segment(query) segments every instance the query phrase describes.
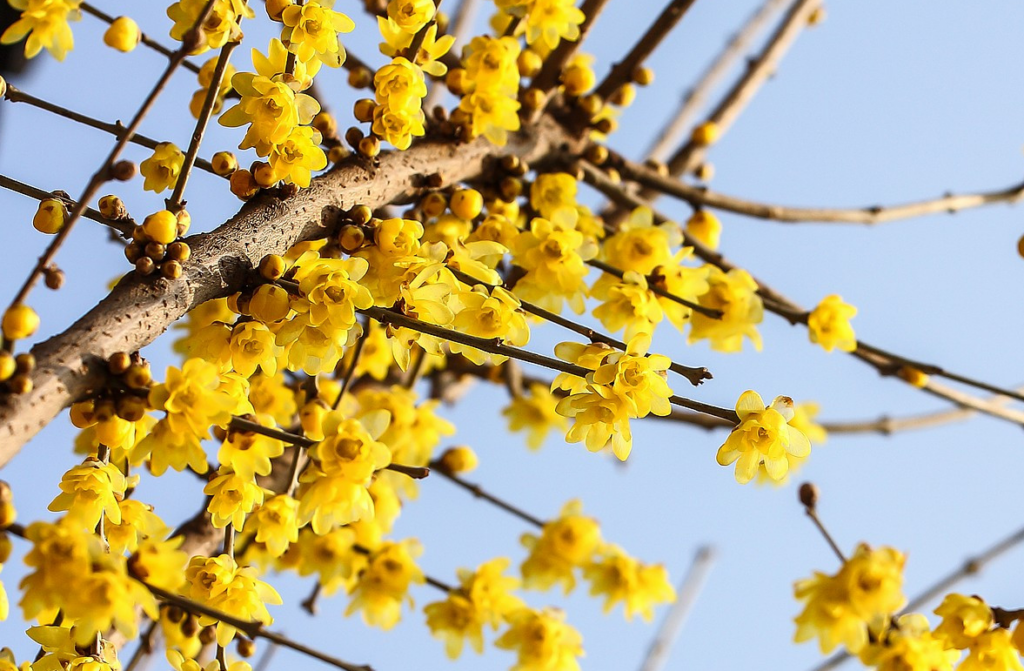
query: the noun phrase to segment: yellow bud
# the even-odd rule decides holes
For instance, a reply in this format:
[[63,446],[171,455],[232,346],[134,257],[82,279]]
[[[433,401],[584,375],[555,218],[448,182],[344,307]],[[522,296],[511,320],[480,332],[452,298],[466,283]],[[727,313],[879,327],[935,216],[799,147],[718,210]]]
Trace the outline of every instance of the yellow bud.
[[313,440],[322,440],[324,436],[322,425],[322,421],[328,410],[322,402],[318,400],[308,401],[300,410],[299,419],[305,436]]
[[651,68],[644,66],[636,69],[632,74],[632,81],[641,86],[648,86],[654,81],[654,73]]
[[95,404],[93,400],[88,400],[72,404],[70,411],[70,420],[75,427],[82,429],[86,428],[96,423],[94,415]]
[[466,220],[472,220],[481,213],[483,206],[483,198],[481,194],[474,189],[458,189],[452,194],[449,205],[452,212],[457,216]]
[[177,236],[180,237],[184,236],[190,228],[191,224],[191,216],[188,211],[184,209],[180,209],[176,214],[177,226]]
[[255,196],[259,190],[259,186],[250,171],[243,169],[238,169],[233,172],[230,177],[230,191],[237,197],[242,200],[248,200]]
[[67,209],[61,201],[54,199],[47,199],[40,202],[39,206],[36,213],[33,218],[33,227],[40,232],[48,234],[57,234],[63,227],[68,215]]
[[543,64],[543,58],[535,51],[531,49],[526,49],[521,52],[517,60],[517,66],[521,76],[530,78],[535,77],[540,70]]
[[440,460],[441,467],[446,471],[452,474],[458,474],[470,472],[478,467],[478,460],[477,456],[473,450],[467,446],[455,446],[445,451]]
[[125,383],[132,389],[145,389],[149,387],[152,381],[151,371],[148,363],[133,363],[126,372],[124,376]]
[[707,247],[713,250],[718,249],[722,227],[721,221],[710,211],[702,210],[696,210],[687,222],[685,230],[686,234],[700,242]]
[[99,209],[101,214],[107,219],[116,220],[127,218],[128,214],[127,209],[123,201],[117,195],[105,195],[99,201]]
[[376,104],[374,100],[369,98],[360,99],[355,102],[353,111],[356,119],[361,122],[368,122],[372,121]]
[[322,111],[314,117],[311,125],[322,134],[323,137],[336,137],[337,133],[337,123],[333,116],[328,112]]
[[269,163],[262,161],[255,161],[250,168],[251,173],[257,185],[263,188],[268,188],[277,183],[278,178],[274,169]]
[[268,17],[275,21],[281,21],[283,11],[290,5],[294,4],[294,0],[266,0],[265,7]]
[[915,387],[922,388],[928,383],[929,376],[920,370],[909,366],[902,366],[897,372],[897,376],[905,381]]
[[438,192],[430,192],[421,201],[420,205],[424,213],[428,217],[436,217],[442,215],[448,204],[447,200],[443,194]]
[[287,317],[290,307],[288,292],[280,286],[272,284],[264,284],[257,288],[247,306],[250,314],[258,320],[264,323],[273,323]]
[[576,97],[582,95],[595,86],[596,82],[596,77],[593,71],[589,67],[581,66],[570,66],[563,72],[562,81],[566,94]]
[[446,78],[446,85],[453,94],[459,96],[465,94],[468,82],[469,83],[466,71],[460,68],[449,69]]
[[259,271],[262,277],[270,281],[274,281],[282,277],[286,269],[286,265],[284,260],[281,256],[274,254],[269,254],[262,259],[259,264]]
[[353,225],[347,225],[341,228],[338,242],[343,250],[349,253],[353,253],[361,248],[365,242],[366,237],[364,232],[360,227]]
[[824,6],[820,6],[811,12],[807,20],[808,25],[812,27],[818,25],[825,20],[827,13]]
[[720,129],[717,123],[713,121],[705,121],[693,129],[691,136],[691,141],[695,144],[702,146],[708,146],[714,144],[718,139],[720,135]]
[[129,17],[123,16],[114,20],[104,34],[103,39],[105,44],[121,52],[130,52],[138,45],[141,40],[141,32],[136,22]]
[[522,103],[527,109],[536,110],[542,108],[547,100],[544,91],[532,87],[523,92]]
[[349,154],[348,150],[343,145],[334,145],[328,152],[328,160],[332,163],[337,163],[347,157]]
[[633,103],[636,97],[636,89],[631,83],[625,83],[609,97],[609,102],[614,105],[621,107],[628,107]]
[[16,368],[15,358],[11,353],[5,350],[0,350],[0,382],[3,382],[9,379],[14,375]]
[[174,241],[177,236],[178,221],[176,216],[168,210],[161,210],[146,217],[142,225],[142,230],[148,239],[163,244],[168,244]]
[[222,151],[214,154],[211,160],[211,164],[214,172],[218,175],[225,176],[232,174],[238,167],[238,160],[232,152]]
[[17,304],[7,309],[2,318],[2,332],[5,339],[10,340],[19,340],[30,336],[36,332],[40,323],[40,319],[37,313],[29,306],[22,304]]

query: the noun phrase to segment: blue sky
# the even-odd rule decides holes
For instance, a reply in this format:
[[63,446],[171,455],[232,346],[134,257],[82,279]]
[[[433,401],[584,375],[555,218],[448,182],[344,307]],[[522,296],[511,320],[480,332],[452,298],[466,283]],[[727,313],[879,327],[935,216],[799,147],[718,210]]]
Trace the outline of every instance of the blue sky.
[[[790,205],[862,206],[926,198],[946,192],[1002,188],[1020,180],[1024,165],[1021,117],[1024,8],[1008,0],[983,3],[863,0],[829,3],[826,22],[802,34],[781,67],[709,157],[718,170],[712,187],[727,193]],[[801,512],[794,488],[741,486],[713,458],[725,436],[650,420],[635,423],[633,455],[625,466],[552,438],[538,454],[503,429],[504,389],[481,387],[446,415],[460,428],[455,440],[475,447],[482,463],[471,479],[541,517],[553,516],[570,497],[601,521],[604,535],[645,560],[666,562],[675,581],[681,578],[697,547],[713,543],[719,557],[666,668],[806,668],[821,659],[814,644],[794,645],[792,583],[816,570],[834,571],[835,559]],[[770,223],[723,214],[722,250],[734,261],[807,307],[834,292],[859,308],[856,332],[871,343],[1007,387],[1024,383],[1020,362],[1024,268],[1015,246],[1024,229],[1018,208],[997,206],[875,227]],[[849,551],[861,540],[906,551],[908,596],[1019,525],[1020,427],[984,417],[965,423],[896,436],[836,436],[815,451],[796,481],[813,480],[822,488],[821,514],[841,546]],[[827,420],[847,420],[943,409],[947,406],[847,357],[809,344],[805,331],[769,314],[761,326],[765,351],[723,356],[663,329],[655,347],[682,363],[708,366],[716,377],[697,390],[677,386],[676,392],[727,407],[746,389],[818,401]],[[43,55],[31,75],[15,82],[26,91],[107,120],[128,120],[165,61],[143,48],[126,56],[102,47],[100,23],[87,16],[75,26],[76,48],[62,65]],[[422,483],[420,499],[405,508],[395,534],[424,541],[423,570],[443,580],[497,555],[524,558],[518,539],[527,527],[437,478]],[[293,605],[276,609],[276,628],[337,655],[384,670],[404,668],[505,669],[514,659],[497,651],[448,663],[441,642],[429,638],[419,607],[439,596],[427,586],[416,591],[417,610],[387,634],[342,617],[344,597],[324,600],[321,615],[312,620]],[[685,90],[757,2],[700,0],[651,60],[657,79],[624,114],[611,146],[638,159]],[[20,105],[6,105],[0,117],[0,172],[40,187],[78,193],[111,146],[111,138]],[[39,338],[61,331],[105,293],[107,282],[128,267],[104,232],[86,220],[58,258],[69,279],[60,293],[37,289],[32,300],[44,319]],[[601,612],[600,603],[579,590],[571,596],[529,593],[531,605],[562,605],[584,637],[586,669],[636,668],[656,628]],[[24,521],[44,517],[60,474],[73,464],[71,424],[63,417],[38,436],[5,470]],[[47,241],[29,226],[35,203],[17,194],[3,193],[5,251],[0,300],[8,302]],[[587,43],[600,77],[657,15],[661,3],[612,0]],[[185,145],[193,124],[185,108],[197,82],[182,71],[143,128],[144,134]],[[1024,605],[1019,569],[1024,551],[1016,550],[961,587],[1008,608]],[[198,483],[189,475],[147,479],[140,493],[170,524],[194,512]],[[188,185],[195,230],[211,230],[239,207],[220,180],[200,174]],[[338,0],[358,23],[345,44],[370,63],[378,37],[356,1]],[[165,37],[168,23],[157,3],[104,3],[110,13],[130,12],[153,36]],[[343,87],[343,73],[322,74],[326,102],[344,120],[356,95]],[[121,190],[133,213],[160,206],[137,180]],[[28,655],[17,616],[0,625],[0,641]],[[236,146],[240,134],[212,129],[201,155]],[[158,372],[174,361],[165,337],[144,351]],[[310,585],[289,578],[276,583],[291,605],[305,597]],[[538,328],[530,348],[546,352],[563,334]],[[12,596],[23,569],[14,558],[0,575]],[[265,48],[269,33],[263,20],[246,30],[253,46]],[[687,206],[665,199],[659,207],[682,221],[688,216]],[[240,70],[250,67],[245,47],[232,60]],[[276,665],[298,665],[299,659],[281,650]],[[147,152],[132,147],[127,156],[142,161]]]

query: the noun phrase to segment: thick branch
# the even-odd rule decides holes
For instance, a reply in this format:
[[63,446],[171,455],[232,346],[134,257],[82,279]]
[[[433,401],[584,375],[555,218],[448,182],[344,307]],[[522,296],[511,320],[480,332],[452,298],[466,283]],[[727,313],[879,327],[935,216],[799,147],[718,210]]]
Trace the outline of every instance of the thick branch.
[[536,125],[511,137],[506,147],[495,147],[482,138],[463,146],[441,141],[427,141],[407,151],[384,155],[374,167],[355,157],[313,181],[311,187],[284,201],[265,194],[246,204],[238,214],[213,232],[188,238],[193,253],[180,279],[173,280],[132,277],[122,281],[107,298],[61,334],[32,348],[38,364],[32,375],[33,389],[28,395],[6,395],[0,402],[0,466],[7,463],[20,448],[67,405],[102,385],[105,379],[104,361],[116,351],[136,351],[151,342],[190,309],[206,301],[236,293],[250,277],[258,262],[268,254],[282,254],[296,242],[327,235],[339,210],[362,204],[376,208],[419,192],[425,177],[437,173],[445,185],[477,176],[485,157],[516,154],[534,163],[562,151],[578,151],[580,142],[570,137],[547,116]]

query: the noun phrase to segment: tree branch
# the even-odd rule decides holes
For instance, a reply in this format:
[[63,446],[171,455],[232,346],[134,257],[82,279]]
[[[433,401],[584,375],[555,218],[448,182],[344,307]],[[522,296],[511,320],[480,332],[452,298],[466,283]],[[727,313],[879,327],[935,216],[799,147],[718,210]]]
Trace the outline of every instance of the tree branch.
[[135,351],[148,344],[192,308],[211,299],[227,296],[239,290],[251,277],[260,260],[269,253],[282,254],[296,242],[328,235],[339,210],[361,204],[376,208],[421,192],[426,176],[438,174],[444,186],[476,176],[485,157],[514,154],[534,163],[566,151],[577,152],[583,142],[570,136],[550,118],[544,117],[536,124],[510,137],[506,147],[494,147],[484,137],[462,146],[443,141],[425,141],[406,151],[383,155],[374,168],[354,156],[312,182],[311,187],[284,201],[270,195],[261,195],[245,205],[236,216],[212,232],[187,238],[193,253],[177,280],[132,277],[122,280],[109,296],[64,332],[32,348],[38,365],[32,375],[33,391],[22,395],[7,394],[0,401],[0,466],[7,463],[26,442],[70,403],[105,384],[106,376],[105,360],[116,351]]

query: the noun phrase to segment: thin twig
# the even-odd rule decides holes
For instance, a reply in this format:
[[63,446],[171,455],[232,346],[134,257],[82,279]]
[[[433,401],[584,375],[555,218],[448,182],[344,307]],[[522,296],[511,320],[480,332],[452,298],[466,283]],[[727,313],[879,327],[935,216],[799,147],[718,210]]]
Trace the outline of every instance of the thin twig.
[[634,45],[625,58],[614,65],[606,77],[597,87],[594,92],[598,97],[605,99],[630,80],[633,74],[654,51],[667,36],[696,0],[671,0],[649,27],[645,33]]
[[[518,348],[490,339],[476,337],[450,329],[423,322],[400,313],[377,307],[357,310],[384,324],[392,324],[407,328],[449,341],[472,347],[487,352],[504,356],[583,378],[593,371],[580,366]],[[721,408],[675,395],[669,398],[670,403],[733,421],[738,423],[738,418],[733,410]]]
[[[69,207],[75,207],[75,201],[52,192],[48,192],[0,174],[0,187],[7,189],[38,200],[57,199],[62,201]],[[105,225],[116,231],[126,239],[130,237],[135,226],[134,222],[128,219],[122,220],[113,220],[107,219],[95,209],[87,207],[83,212],[84,217]]]
[[687,573],[682,580],[677,591],[677,597],[667,613],[647,652],[646,656],[639,671],[659,671],[667,663],[671,649],[675,642],[705,583],[716,557],[714,549],[710,546],[702,546],[698,550]]
[[153,653],[153,638],[156,632],[158,625],[158,620],[153,620],[139,639],[138,645],[132,655],[127,664],[123,667],[123,671],[135,671],[143,660]]
[[1000,203],[1014,204],[1024,198],[1024,183],[1015,184],[1005,189],[957,195],[947,194],[939,198],[889,206],[872,206],[856,208],[812,208],[790,207],[752,201],[686,184],[676,178],[663,176],[648,168],[617,156],[612,163],[625,179],[639,183],[644,187],[685,201],[694,207],[705,207],[723,210],[746,216],[774,221],[791,223],[816,222],[867,224],[871,225],[941,213],[953,214],[962,210]]
[[[146,35],[145,33],[140,33],[140,42],[146,46],[163,55],[170,59],[174,57],[175,53],[174,51]],[[98,18],[108,24],[112,24],[116,19],[112,16],[93,6],[86,2],[81,2],[80,9],[84,12]],[[181,66],[191,71],[198,74],[201,67],[186,59]]]
[[437,460],[430,463],[430,469],[469,492],[475,497],[485,500],[525,521],[539,528],[543,528],[545,522],[539,518],[487,492],[478,484],[469,483],[446,469],[441,461]]
[[332,409],[336,410],[345,394],[353,381],[355,371],[358,366],[359,360],[363,349],[368,338],[369,327],[367,323],[363,327],[363,332],[358,339],[354,347],[352,354],[352,359],[342,379],[341,387],[337,396],[332,405]]
[[186,35],[182,47],[170,60],[167,66],[127,128],[101,166],[93,175],[65,223],[40,258],[12,302],[13,306],[24,302],[32,288],[44,271],[52,262],[59,248],[67,238],[75,224],[98,191],[101,185],[107,181],[110,170],[177,68],[185,58],[190,48],[198,38],[199,30],[211,11],[215,0],[208,0],[196,23]]
[[[628,347],[626,343],[554,313],[524,300],[519,300],[523,311],[534,315],[578,334],[594,342],[600,342],[625,352]],[[707,368],[695,368],[672,362],[669,369],[687,379],[694,387],[713,377]],[[477,284],[492,288],[499,286],[485,283],[454,268],[447,268],[460,281],[471,286]]]
[[723,49],[712,61],[702,73],[695,84],[687,90],[683,97],[679,108],[647,152],[649,157],[656,160],[664,160],[685,130],[691,126],[694,118],[720,80],[727,74],[769,21],[781,7],[794,0],[765,0],[764,4],[757,8],[738,31],[731,37]]
[[[112,135],[120,140],[127,135],[127,128],[119,123],[108,123],[70,109],[28,94],[8,83],[7,91],[4,97],[8,101],[18,103],[25,103],[37,108],[102,131]],[[133,132],[129,137],[128,142],[151,149],[156,149],[161,142],[144,135]],[[215,175],[211,162],[205,159],[197,158],[195,162],[196,167]]]
[[166,202],[169,211],[176,213],[184,207],[183,197],[191,171],[197,160],[198,151],[218,98],[221,87],[229,62],[232,51],[240,44],[232,41],[225,44],[221,50],[201,109],[171,196]]
[[145,582],[135,578],[158,598],[168,603],[175,605],[188,612],[209,617],[238,629],[251,639],[259,637],[348,671],[373,671],[369,665],[360,665],[349,663],[293,640],[283,635],[263,628],[259,621],[245,621]]
[[[729,91],[707,119],[716,124],[720,135],[725,133],[739,116],[761,87],[775,71],[783,56],[806,25],[810,16],[820,5],[821,0],[798,0],[788,12],[758,57],[751,61],[747,71]],[[691,171],[704,160],[707,147],[690,139],[668,160],[669,174],[680,175]]]
[[845,555],[839,547],[820,519],[814,507],[809,506],[805,506],[805,513],[812,521],[816,527],[840,561],[844,563],[847,561]]

